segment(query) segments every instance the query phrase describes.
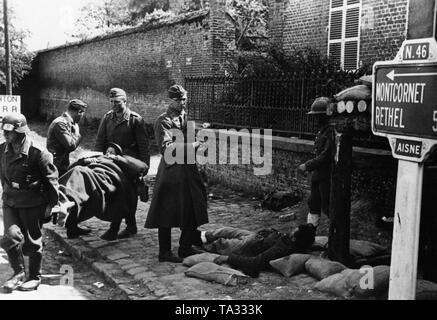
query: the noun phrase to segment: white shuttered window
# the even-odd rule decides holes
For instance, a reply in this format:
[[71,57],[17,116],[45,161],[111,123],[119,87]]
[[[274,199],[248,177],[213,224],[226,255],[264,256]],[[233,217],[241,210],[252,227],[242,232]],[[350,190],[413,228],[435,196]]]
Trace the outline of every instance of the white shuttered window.
[[361,0],[330,0],[329,25],[328,48],[328,54],[339,61],[340,61],[342,68],[346,70],[353,70],[358,68],[359,58],[360,31],[361,15]]

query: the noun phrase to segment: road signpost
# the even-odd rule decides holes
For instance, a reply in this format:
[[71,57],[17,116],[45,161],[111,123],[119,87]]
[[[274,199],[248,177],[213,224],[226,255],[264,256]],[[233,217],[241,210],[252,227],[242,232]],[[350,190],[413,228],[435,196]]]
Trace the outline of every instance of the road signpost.
[[4,116],[4,115],[8,113],[15,112],[20,113],[21,111],[21,97],[18,95],[0,95],[0,121]]
[[373,69],[372,116],[372,130],[375,135],[387,137],[391,148],[393,157],[399,160],[397,180],[390,276],[389,299],[415,299],[419,242],[420,222],[424,161],[437,144],[437,41],[433,38],[417,39],[405,40],[394,60],[385,62],[376,62]]

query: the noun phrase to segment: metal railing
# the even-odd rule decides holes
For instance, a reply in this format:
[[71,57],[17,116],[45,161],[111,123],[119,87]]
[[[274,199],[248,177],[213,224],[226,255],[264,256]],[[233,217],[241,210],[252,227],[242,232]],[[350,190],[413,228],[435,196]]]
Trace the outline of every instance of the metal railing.
[[[208,122],[218,127],[246,128],[251,129],[257,128],[270,129],[277,135],[294,136],[300,138],[313,138],[318,129],[316,123],[312,117],[307,115],[311,105],[316,97],[325,96],[331,96],[339,91],[328,84],[334,80],[322,75],[308,75],[296,74],[285,78],[275,79],[216,77],[194,77],[185,79],[185,86],[189,94],[188,105],[190,118],[199,121]],[[371,135],[367,137],[357,137],[357,145],[365,147],[385,147],[385,141]]]

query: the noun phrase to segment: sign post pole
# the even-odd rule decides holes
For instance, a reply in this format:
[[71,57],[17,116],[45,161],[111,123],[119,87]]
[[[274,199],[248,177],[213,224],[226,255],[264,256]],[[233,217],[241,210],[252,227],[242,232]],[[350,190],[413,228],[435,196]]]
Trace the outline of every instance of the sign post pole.
[[389,300],[415,300],[418,256],[420,224],[420,215],[422,195],[423,169],[423,163],[399,160],[397,180],[395,211],[390,274]]

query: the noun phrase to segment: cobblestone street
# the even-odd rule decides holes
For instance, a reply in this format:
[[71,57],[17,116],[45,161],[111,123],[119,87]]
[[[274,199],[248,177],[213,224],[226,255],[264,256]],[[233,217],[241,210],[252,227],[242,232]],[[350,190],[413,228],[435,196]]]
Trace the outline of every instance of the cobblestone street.
[[[72,256],[63,245],[53,239],[53,238],[47,231],[44,236],[44,255],[42,275],[42,283],[37,291],[29,292],[25,292],[15,291],[10,294],[6,294],[0,288],[0,300],[105,300],[112,299],[123,300],[127,299],[126,294],[116,287],[110,284],[102,277],[94,271],[90,269],[88,265]],[[12,271],[9,265],[6,254],[3,249],[0,249],[0,283],[4,283],[11,275]],[[3,232],[2,218],[0,214],[0,236]],[[65,271],[72,272],[71,274],[66,275]]]
[[[69,251],[89,264],[110,283],[117,286],[125,292],[130,299],[248,299],[339,299],[313,290],[316,279],[303,274],[292,278],[287,278],[272,272],[262,272],[259,278],[254,279],[250,278],[246,283],[234,287],[230,287],[193,278],[185,277],[184,271],[189,269],[181,264],[158,262],[158,238],[156,229],[144,229],[143,227],[148,209],[150,203],[139,203],[137,218],[138,234],[131,238],[107,242],[98,237],[109,227],[109,223],[94,218],[81,224],[93,230],[90,235],[71,240],[67,239],[65,229],[46,223],[47,232],[66,245]],[[267,210],[260,210],[258,199],[248,199],[241,195],[217,186],[209,189],[210,197],[208,208],[210,223],[201,227],[201,231],[226,226],[230,226],[254,230],[266,227],[273,227],[279,230],[286,231],[292,225],[304,222],[303,216],[291,222],[280,222],[279,217],[290,212],[274,212]],[[177,250],[180,230],[174,228],[172,232],[173,250]],[[151,176],[155,173],[159,157],[152,157]]]

